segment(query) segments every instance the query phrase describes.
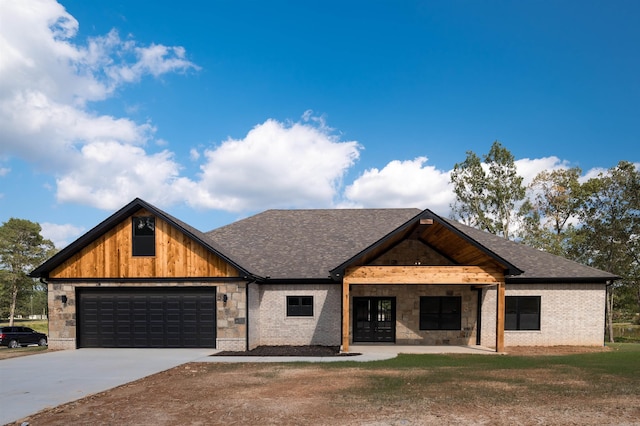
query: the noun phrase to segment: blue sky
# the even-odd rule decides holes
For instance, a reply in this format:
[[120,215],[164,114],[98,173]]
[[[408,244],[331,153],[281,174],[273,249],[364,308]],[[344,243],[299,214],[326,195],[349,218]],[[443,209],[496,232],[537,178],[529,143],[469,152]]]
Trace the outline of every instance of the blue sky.
[[448,173],[470,150],[482,156],[497,139],[515,155],[519,171],[528,181],[544,169],[581,166],[585,178],[625,160],[640,163],[640,55],[639,1],[322,1],[164,1],[0,0],[0,222],[15,216],[41,223],[45,235],[62,247],[138,196],[204,231],[269,208],[419,207],[447,216],[453,197]]

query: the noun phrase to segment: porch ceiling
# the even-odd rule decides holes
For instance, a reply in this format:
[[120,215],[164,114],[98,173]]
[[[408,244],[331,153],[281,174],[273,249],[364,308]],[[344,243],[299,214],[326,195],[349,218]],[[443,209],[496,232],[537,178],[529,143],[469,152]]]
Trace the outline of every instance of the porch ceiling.
[[363,265],[369,264],[396,245],[405,240],[415,239],[429,246],[449,259],[454,263],[460,265],[470,265],[505,271],[509,267],[501,263],[478,246],[442,224],[436,221],[427,224],[416,220],[416,223],[391,235],[389,239],[363,255],[359,263]]

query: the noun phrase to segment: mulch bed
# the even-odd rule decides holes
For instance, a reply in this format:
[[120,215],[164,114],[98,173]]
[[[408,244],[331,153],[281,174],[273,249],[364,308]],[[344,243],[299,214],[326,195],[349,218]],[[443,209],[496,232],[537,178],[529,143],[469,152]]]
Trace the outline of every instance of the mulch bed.
[[311,345],[309,346],[261,346],[249,351],[224,351],[217,353],[211,356],[270,356],[274,357],[283,356],[290,356],[311,357],[348,356],[359,355],[352,353],[340,353],[339,346],[329,346]]

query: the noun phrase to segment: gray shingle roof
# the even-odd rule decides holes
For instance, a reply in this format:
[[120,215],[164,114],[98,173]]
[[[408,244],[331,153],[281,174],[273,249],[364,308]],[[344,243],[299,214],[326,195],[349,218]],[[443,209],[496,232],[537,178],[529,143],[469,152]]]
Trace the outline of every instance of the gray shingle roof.
[[443,219],[453,226],[496,254],[508,260],[523,271],[520,275],[509,277],[507,282],[522,282],[545,279],[561,281],[601,281],[618,279],[618,276],[570,260],[541,251],[465,225],[451,219]]
[[[289,280],[328,280],[330,271],[343,264],[410,221],[416,221],[423,212],[417,209],[348,209],[304,210],[270,210],[205,233],[198,230],[140,199],[135,199],[30,273],[34,277],[47,277],[49,272],[122,220],[141,208],[147,209],[175,226],[236,267],[243,274],[266,278]],[[429,213],[437,220],[445,222],[492,253],[525,272],[520,275],[509,277],[507,282],[522,282],[546,280],[582,282],[589,281],[601,282],[619,278],[612,274],[534,249]]]
[[269,210],[206,233],[216,246],[223,248],[225,254],[248,268],[254,275],[276,279],[328,279],[330,270],[367,247],[420,213],[418,209],[321,209],[317,210]]
[[[228,257],[243,265],[255,275],[275,279],[327,279],[331,270],[359,253],[407,222],[418,217],[422,211],[414,209],[328,209],[324,210],[269,210],[251,217],[205,233],[215,247],[219,247]],[[525,272],[519,275],[508,277],[508,283],[546,280],[565,281],[603,281],[617,279],[615,275],[574,262],[503,238],[462,224],[455,221],[438,217],[478,243],[489,251],[509,262]]]

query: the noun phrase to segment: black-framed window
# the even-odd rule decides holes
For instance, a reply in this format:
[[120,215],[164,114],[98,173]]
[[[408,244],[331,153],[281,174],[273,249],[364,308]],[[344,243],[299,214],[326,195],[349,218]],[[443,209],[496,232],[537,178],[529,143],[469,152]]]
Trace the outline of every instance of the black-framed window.
[[420,322],[419,326],[421,330],[461,330],[461,297],[457,296],[424,296],[420,298]]
[[132,218],[132,256],[155,256],[155,218],[152,216],[141,216]]
[[313,296],[287,296],[287,316],[313,316]]
[[540,330],[540,318],[541,296],[507,296],[505,299],[505,330]]

